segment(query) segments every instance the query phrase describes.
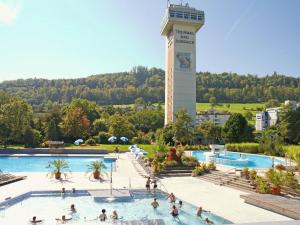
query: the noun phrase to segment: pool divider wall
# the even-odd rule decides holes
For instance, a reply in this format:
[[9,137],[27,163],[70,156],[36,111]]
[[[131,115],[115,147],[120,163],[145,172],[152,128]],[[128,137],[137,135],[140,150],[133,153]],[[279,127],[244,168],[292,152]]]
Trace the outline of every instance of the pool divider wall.
[[80,148],[76,149],[77,148],[72,149],[58,148],[59,149],[40,148],[28,148],[24,149],[6,148],[0,148],[0,155],[3,154],[3,155],[16,154],[106,154],[110,153],[110,151],[103,149],[84,149]]

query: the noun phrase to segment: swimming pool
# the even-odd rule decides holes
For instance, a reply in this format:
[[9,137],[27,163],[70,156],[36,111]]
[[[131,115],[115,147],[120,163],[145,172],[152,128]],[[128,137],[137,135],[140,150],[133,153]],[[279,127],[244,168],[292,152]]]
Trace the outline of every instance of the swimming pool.
[[[85,191],[75,195],[70,193],[63,197],[58,193],[55,194],[51,193],[41,196],[37,194],[32,194],[24,199],[4,209],[0,210],[0,225],[7,225],[14,224],[23,225],[27,225],[32,216],[36,216],[39,218],[44,219],[43,225],[56,224],[55,218],[61,217],[63,215],[74,218],[67,224],[99,224],[99,219],[93,220],[98,217],[102,209],[106,209],[106,213],[109,218],[113,210],[117,211],[120,218],[119,224],[126,221],[149,220],[162,219],[166,225],[201,225],[206,224],[202,219],[196,216],[196,207],[185,202],[183,202],[183,206],[179,211],[179,215],[178,220],[173,218],[169,213],[171,205],[166,199],[166,194],[160,192],[156,194],[157,201],[159,202],[159,207],[154,210],[150,204],[153,200],[154,196],[146,193],[142,194],[134,194],[133,192],[131,200],[110,202],[96,200]],[[203,212],[203,218],[208,217],[215,225],[230,224],[232,223],[230,221],[208,212]],[[71,204],[75,204],[75,207],[78,213],[72,214],[69,210]],[[100,224],[113,224],[111,219],[108,219],[107,223],[100,222]]]
[[[219,154],[217,157],[213,158],[217,164],[221,164],[240,168],[246,167],[253,168],[271,168],[272,166],[272,157],[270,156],[266,156],[253,154],[249,154],[234,152],[226,151],[225,156],[223,151],[216,151],[217,154]],[[192,154],[195,157],[200,161],[205,162],[207,161],[205,153],[209,153],[211,151],[205,151],[199,150],[197,151],[193,151]],[[274,163],[275,165],[280,164],[286,165],[284,164],[286,164],[283,160],[275,159]]]
[[107,159],[102,156],[18,156],[0,156],[0,169],[4,172],[49,172],[49,169],[45,167],[47,166],[49,161],[61,159],[69,162],[69,167],[72,172],[87,172],[87,165],[92,161],[99,160],[104,162],[106,169],[103,169],[104,172],[109,171],[112,163],[114,166],[114,159]]

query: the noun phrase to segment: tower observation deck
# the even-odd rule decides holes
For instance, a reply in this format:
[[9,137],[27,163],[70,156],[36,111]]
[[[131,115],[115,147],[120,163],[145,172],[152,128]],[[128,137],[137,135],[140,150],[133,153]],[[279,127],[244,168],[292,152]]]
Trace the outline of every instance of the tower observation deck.
[[166,12],[162,22],[161,31],[161,35],[166,37],[166,64],[165,87],[165,124],[174,121],[174,113],[175,113],[182,108],[185,108],[190,116],[195,120],[196,112],[196,34],[204,24],[205,17],[204,16],[204,12],[191,7],[188,4],[184,5],[178,5],[170,4],[166,10]]

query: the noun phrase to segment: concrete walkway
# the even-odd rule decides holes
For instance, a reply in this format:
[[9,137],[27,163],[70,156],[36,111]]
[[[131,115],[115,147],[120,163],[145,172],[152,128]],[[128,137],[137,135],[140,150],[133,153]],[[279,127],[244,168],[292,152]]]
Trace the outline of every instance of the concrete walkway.
[[[179,198],[196,206],[201,206],[210,211],[235,223],[263,222],[266,221],[286,221],[291,219],[280,215],[245,203],[239,196],[245,192],[225,187],[218,186],[208,182],[191,177],[179,177],[177,178],[166,178],[162,180],[162,189],[164,191],[173,192]],[[59,181],[46,177],[46,173],[15,173],[18,175],[26,175],[29,177],[22,181],[0,187],[0,202],[9,197],[13,197],[30,191],[39,190],[60,190],[64,186],[68,191],[73,188],[80,189],[110,189],[110,176],[106,174],[101,182],[90,178],[83,173],[73,173],[70,179],[63,181]],[[146,180],[143,176],[142,169],[139,165],[132,163],[132,160],[127,153],[120,155],[116,165],[117,169],[113,174],[113,188],[133,188],[137,189],[144,188]]]

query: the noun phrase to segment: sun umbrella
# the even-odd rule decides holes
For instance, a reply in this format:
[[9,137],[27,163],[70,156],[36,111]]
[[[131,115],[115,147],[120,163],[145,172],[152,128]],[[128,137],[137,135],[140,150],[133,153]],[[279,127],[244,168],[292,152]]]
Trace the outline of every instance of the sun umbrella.
[[108,141],[111,143],[114,143],[117,139],[117,137],[113,136],[109,138],[108,137]]
[[128,141],[128,138],[126,137],[121,137],[120,140],[124,142],[124,143]]
[[79,145],[84,142],[83,139],[79,139],[74,142],[75,145]]

